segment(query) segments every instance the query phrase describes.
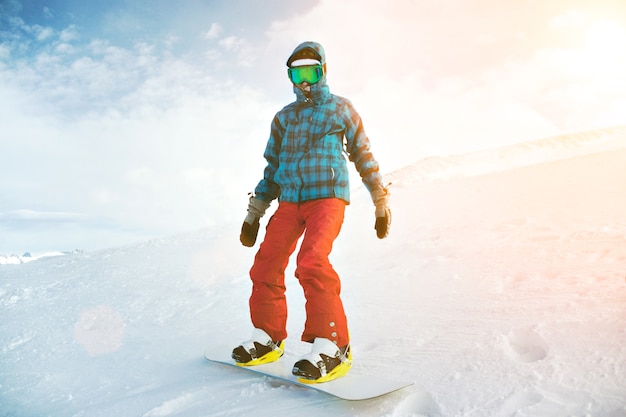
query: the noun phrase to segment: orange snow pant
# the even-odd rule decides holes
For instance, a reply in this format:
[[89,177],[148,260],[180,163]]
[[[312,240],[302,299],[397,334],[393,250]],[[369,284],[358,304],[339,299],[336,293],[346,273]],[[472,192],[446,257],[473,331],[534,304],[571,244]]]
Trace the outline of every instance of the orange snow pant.
[[297,258],[296,276],[304,291],[306,315],[305,327],[301,339],[310,343],[317,337],[326,338],[341,346],[347,345],[349,341],[346,317],[340,295],[341,285],[339,277],[328,260],[334,241],[338,236],[343,222],[346,202],[336,198],[329,198],[297,203],[282,202],[268,223],[264,240],[261,244],[250,272],[253,287],[249,302],[251,319],[254,327],[262,329],[275,341],[286,340],[287,304],[285,294],[285,272],[290,256],[295,250],[299,238],[304,235]]

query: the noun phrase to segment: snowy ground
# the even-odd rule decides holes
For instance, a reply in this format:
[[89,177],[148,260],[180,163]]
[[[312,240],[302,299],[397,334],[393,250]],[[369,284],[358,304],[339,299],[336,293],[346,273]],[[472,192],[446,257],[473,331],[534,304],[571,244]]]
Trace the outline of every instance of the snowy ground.
[[[201,357],[205,346],[218,340],[234,344],[249,336],[247,272],[255,252],[238,244],[239,223],[116,249],[45,258],[19,265],[0,265],[0,416],[322,416],[569,416],[624,417],[626,406],[626,127],[565,137],[471,155],[423,161],[389,176],[393,184],[393,229],[389,238],[379,242],[372,227],[373,208],[362,188],[355,191],[343,232],[336,244],[332,262],[343,277],[344,300],[350,323],[356,372],[391,375],[414,381],[415,386],[381,398],[362,402],[344,402],[310,390],[209,363]],[[290,336],[297,339],[303,324],[303,298],[291,267],[289,271]]]

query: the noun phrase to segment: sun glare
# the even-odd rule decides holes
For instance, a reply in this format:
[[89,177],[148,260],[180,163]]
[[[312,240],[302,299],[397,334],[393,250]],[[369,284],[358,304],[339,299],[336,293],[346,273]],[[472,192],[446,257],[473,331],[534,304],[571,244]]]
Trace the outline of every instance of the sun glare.
[[586,47],[589,53],[596,55],[601,58],[611,56],[623,59],[626,54],[626,29],[617,23],[612,21],[602,21],[593,25],[588,29],[586,37]]
[[583,54],[584,67],[588,73],[594,77],[600,84],[612,84],[618,79],[623,81],[623,75],[626,70],[626,28],[613,21],[599,21],[589,27],[586,34],[585,43]]

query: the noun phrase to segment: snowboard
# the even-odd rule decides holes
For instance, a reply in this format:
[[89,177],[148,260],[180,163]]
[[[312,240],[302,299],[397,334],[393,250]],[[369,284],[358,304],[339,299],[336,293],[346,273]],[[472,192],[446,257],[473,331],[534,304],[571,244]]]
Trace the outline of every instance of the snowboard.
[[300,358],[301,354],[297,354],[292,350],[292,345],[300,345],[298,350],[305,354],[310,348],[302,349],[304,343],[286,344],[286,352],[279,360],[271,363],[248,367],[235,365],[235,361],[231,358],[232,346],[222,345],[212,345],[207,348],[204,353],[205,358],[212,362],[231,366],[244,372],[251,372],[270,377],[291,384],[322,392],[344,400],[355,401],[371,399],[382,396],[412,385],[412,382],[383,378],[378,375],[370,375],[362,373],[353,367],[346,375],[337,379],[322,383],[307,384],[299,382],[297,377],[291,373],[293,364]]

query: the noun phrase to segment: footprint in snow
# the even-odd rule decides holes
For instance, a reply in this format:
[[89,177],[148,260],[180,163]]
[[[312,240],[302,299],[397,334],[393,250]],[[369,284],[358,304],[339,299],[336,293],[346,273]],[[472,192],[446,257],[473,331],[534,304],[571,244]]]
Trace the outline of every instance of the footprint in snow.
[[499,408],[498,416],[515,416],[521,411],[529,408],[543,400],[544,396],[536,392],[528,391],[521,392],[513,393],[503,400],[502,404]]
[[419,390],[400,402],[395,408],[392,416],[424,416],[437,417],[441,416],[441,410],[439,404],[434,399],[431,394],[426,391]]
[[524,363],[536,362],[545,359],[548,354],[548,349],[547,344],[544,339],[531,328],[525,328],[512,331],[506,337],[506,343],[509,348],[509,351],[513,359],[517,360]]

